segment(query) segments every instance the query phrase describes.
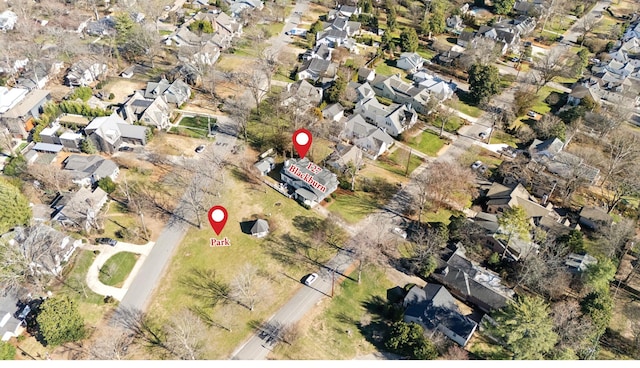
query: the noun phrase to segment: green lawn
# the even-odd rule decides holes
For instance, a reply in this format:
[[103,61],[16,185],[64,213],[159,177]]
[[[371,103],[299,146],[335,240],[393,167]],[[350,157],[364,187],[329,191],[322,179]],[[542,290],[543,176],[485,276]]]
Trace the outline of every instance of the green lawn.
[[119,231],[136,227],[138,224],[137,220],[134,215],[129,213],[123,208],[121,204],[115,201],[109,201],[106,216],[104,223],[104,232],[99,236],[103,237],[107,237],[115,239],[122,239],[117,235]]
[[435,157],[437,153],[445,144],[445,140],[440,138],[433,132],[429,130],[425,130],[420,134],[416,136],[409,139],[408,145],[417,150],[421,152],[430,156]]
[[537,95],[536,101],[531,110],[544,115],[550,112],[552,108],[544,100],[553,92],[562,93],[562,91],[547,86],[543,86],[540,90]]
[[427,60],[431,60],[436,55],[435,51],[427,49],[421,48],[420,48],[415,52],[417,53],[425,59]]
[[170,132],[195,138],[207,138],[208,134],[209,124],[210,124],[212,128],[216,125],[216,119],[213,118],[209,119],[205,117],[183,117],[180,121],[178,127],[174,127],[170,129]]
[[513,147],[517,147],[518,139],[512,135],[509,134],[499,130],[494,130],[494,131],[491,138],[490,144],[496,144],[503,143]]
[[[325,299],[322,303],[327,305],[318,315],[303,321],[305,327],[300,329],[300,336],[290,344],[279,344],[273,352],[273,358],[279,360],[346,360],[375,352],[377,348],[372,344],[374,331],[377,335],[383,335],[386,331],[386,326],[380,312],[387,301],[386,296],[387,290],[395,286],[385,275],[382,269],[370,267],[365,267],[362,273],[361,283],[347,279],[336,287],[335,297],[331,299]],[[357,279],[357,270],[353,270],[349,276]]]
[[396,67],[395,66],[395,61],[386,60],[382,62],[380,62],[376,65],[375,70],[376,74],[386,76],[394,75],[399,73],[402,77],[406,77],[406,74],[403,70]]
[[[453,133],[455,132],[463,125],[461,119],[456,115],[452,117],[451,117],[448,122],[444,125],[444,130],[447,132]],[[440,129],[442,125],[441,120],[437,119],[431,119],[431,125],[439,129]]]
[[342,192],[335,195],[328,207],[329,210],[336,213],[348,223],[353,224],[358,222],[374,211],[379,208],[379,204],[371,194],[358,191],[354,192]]
[[452,103],[452,100],[448,100],[444,103],[448,106],[452,107],[465,114],[477,118],[481,116],[484,112],[483,110],[473,105],[469,102],[464,100],[465,96],[458,94],[458,97],[460,97],[456,103]]
[[439,222],[443,223],[447,226],[450,222],[450,218],[453,214],[450,210],[446,209],[441,209],[436,212],[434,212],[424,213],[421,219],[424,222]]
[[135,265],[139,255],[128,252],[119,252],[108,259],[100,270],[99,279],[103,284],[110,286],[121,287],[124,282]]
[[[423,160],[419,157],[412,154],[409,160],[409,152],[402,148],[397,148],[392,153],[387,156],[382,156],[377,159],[379,166],[395,174],[403,176],[410,175],[416,168],[422,164]],[[407,161],[409,161],[408,170],[407,169]]]
[[97,294],[90,290],[85,281],[86,275],[89,268],[97,256],[93,251],[82,250],[78,250],[72,259],[72,263],[67,266],[64,271],[64,282],[58,287],[53,287],[53,292],[62,295],[67,295],[78,303],[80,314],[84,317],[87,324],[92,325],[97,324],[103,317],[105,312],[113,306],[113,304],[105,304],[103,296]]

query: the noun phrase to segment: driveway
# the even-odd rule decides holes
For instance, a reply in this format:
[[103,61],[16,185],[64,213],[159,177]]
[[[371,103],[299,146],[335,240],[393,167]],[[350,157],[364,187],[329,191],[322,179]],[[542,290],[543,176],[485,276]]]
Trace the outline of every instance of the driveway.
[[[562,42],[566,43],[570,42],[577,43],[577,39],[583,34],[580,30],[579,31],[581,22],[579,18],[564,34],[564,38]],[[583,17],[589,14],[596,16],[604,11],[605,8],[611,4],[611,0],[601,0],[596,3],[593,7],[589,13],[583,15]]]
[[[91,244],[82,246],[82,249],[90,251],[98,251],[100,252],[88,270],[86,277],[86,282],[89,288],[94,292],[100,295],[107,296],[111,296],[118,301],[122,300],[133,280],[139,271],[147,256],[155,244],[154,242],[150,242],[144,245],[139,245],[121,242],[117,242],[116,246],[110,246],[106,244],[95,245]],[[99,276],[100,270],[108,259],[119,252],[128,252],[141,255],[122,286],[119,288],[105,285],[99,281]]]

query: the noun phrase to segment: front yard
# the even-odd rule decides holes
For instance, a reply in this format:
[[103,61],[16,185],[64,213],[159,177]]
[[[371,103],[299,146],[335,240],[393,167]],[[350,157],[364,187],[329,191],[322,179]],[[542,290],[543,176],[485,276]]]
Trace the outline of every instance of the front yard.
[[379,157],[377,161],[377,166],[381,167],[396,175],[407,176],[423,163],[423,159],[411,153],[403,148],[395,148],[395,150],[389,154],[384,155]]
[[407,144],[411,147],[425,154],[433,157],[437,156],[437,152],[445,145],[446,141],[430,130],[426,130],[421,133],[409,139]]

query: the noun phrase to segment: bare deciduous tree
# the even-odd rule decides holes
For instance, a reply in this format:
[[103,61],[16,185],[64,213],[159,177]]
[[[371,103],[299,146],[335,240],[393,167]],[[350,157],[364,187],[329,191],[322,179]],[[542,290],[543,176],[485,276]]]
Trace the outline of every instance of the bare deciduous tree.
[[102,338],[98,338],[89,348],[88,354],[90,359],[97,360],[120,360],[127,359],[129,354],[129,348],[133,342],[132,336],[131,336],[116,328],[108,327],[102,332]]
[[585,39],[588,33],[595,29],[600,20],[592,13],[590,12],[584,16],[580,19],[578,21],[577,25],[578,29],[581,33],[581,40],[580,47],[583,47]]
[[29,167],[29,175],[39,182],[43,186],[48,189],[55,189],[55,191],[60,192],[68,190],[73,185],[72,180],[72,176],[70,172],[51,165],[34,164]]
[[165,332],[167,336],[166,346],[177,359],[186,360],[194,360],[201,359],[205,345],[205,334],[206,330],[203,325],[203,321],[198,316],[188,309],[183,309],[173,314],[169,322],[165,327]]
[[474,180],[474,174],[469,168],[463,167],[459,164],[455,162],[435,162],[415,179],[418,186],[417,198],[421,212],[424,210],[427,200],[431,199],[437,208],[445,206],[455,209],[459,209],[464,206],[469,198],[475,193]]
[[256,304],[264,294],[267,285],[261,279],[258,274],[258,269],[253,265],[248,263],[243,265],[230,284],[232,297],[251,311],[253,311]]
[[566,74],[568,68],[565,67],[563,60],[565,56],[560,48],[555,48],[550,50],[534,63],[534,71],[530,74],[536,87],[536,93],[549,82],[558,77]]
[[592,328],[590,318],[582,315],[579,304],[576,300],[571,299],[558,302],[552,305],[551,314],[554,324],[554,330],[558,335],[559,338],[558,345],[563,348],[569,348],[577,351],[585,347],[585,343]]

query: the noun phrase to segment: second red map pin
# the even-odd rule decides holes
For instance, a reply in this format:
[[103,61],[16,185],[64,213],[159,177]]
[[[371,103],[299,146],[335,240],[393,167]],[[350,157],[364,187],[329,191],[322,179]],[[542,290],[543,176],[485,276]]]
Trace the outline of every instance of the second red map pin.
[[227,210],[223,207],[218,205],[210,208],[208,215],[208,219],[213,229],[218,236],[223,229],[228,219],[228,215]]
[[308,130],[304,129],[299,129],[294,132],[292,138],[294,147],[300,158],[304,158],[310,147],[312,143],[312,135]]

